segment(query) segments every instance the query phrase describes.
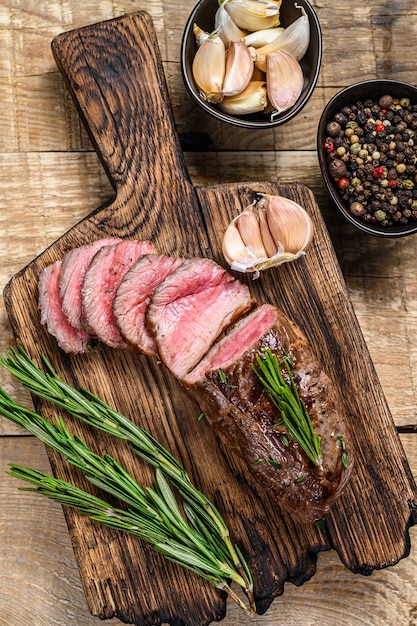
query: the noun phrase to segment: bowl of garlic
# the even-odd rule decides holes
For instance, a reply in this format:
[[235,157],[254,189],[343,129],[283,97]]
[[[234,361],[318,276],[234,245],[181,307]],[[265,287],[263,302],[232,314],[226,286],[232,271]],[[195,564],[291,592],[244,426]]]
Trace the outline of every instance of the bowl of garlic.
[[200,107],[218,120],[247,129],[270,128],[281,125],[295,117],[304,107],[311,96],[317,82],[320,69],[322,53],[322,40],[320,26],[316,15],[308,0],[200,0],[189,17],[184,31],[181,48],[181,65],[184,82],[191,96]]

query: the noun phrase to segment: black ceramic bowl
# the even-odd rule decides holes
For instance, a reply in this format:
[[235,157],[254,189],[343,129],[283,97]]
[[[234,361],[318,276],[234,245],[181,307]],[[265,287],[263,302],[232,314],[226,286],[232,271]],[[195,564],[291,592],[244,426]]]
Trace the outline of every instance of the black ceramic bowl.
[[207,32],[212,32],[214,28],[214,18],[218,5],[218,0],[200,0],[189,17],[184,31],[181,48],[181,65],[183,78],[188,91],[199,106],[218,120],[244,128],[250,129],[271,128],[284,124],[297,115],[307,103],[316,85],[320,69],[322,53],[322,40],[320,26],[316,14],[307,0],[282,0],[280,11],[280,26],[287,27],[301,15],[300,10],[296,8],[295,4],[304,8],[309,19],[310,25],[310,43],[307,51],[300,63],[304,76],[304,83],[302,91],[296,103],[290,108],[272,119],[268,114],[260,113],[244,116],[232,116],[222,112],[213,104],[205,102],[201,97],[192,75],[192,64],[197,48],[193,27],[194,23]]
[[395,224],[391,226],[383,226],[366,222],[351,213],[347,203],[342,202],[335,180],[329,175],[327,155],[324,145],[327,135],[326,129],[327,125],[342,108],[368,99],[377,100],[384,95],[390,95],[395,98],[409,98],[412,105],[417,103],[417,88],[410,84],[394,80],[380,80],[369,80],[355,84],[341,91],[330,100],[322,113],[318,128],[317,141],[318,158],[323,179],[335,206],[348,221],[360,230],[368,234],[388,238],[400,237],[412,234],[417,232],[417,221],[411,221],[406,224]]

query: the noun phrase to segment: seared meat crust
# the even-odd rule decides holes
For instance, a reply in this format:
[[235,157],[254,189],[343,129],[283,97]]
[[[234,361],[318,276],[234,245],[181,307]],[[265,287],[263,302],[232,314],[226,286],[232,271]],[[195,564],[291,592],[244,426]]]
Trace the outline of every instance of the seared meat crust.
[[[277,309],[277,322],[248,350],[232,364],[224,368],[208,371],[203,378],[187,387],[205,413],[210,424],[225,447],[240,456],[245,462],[249,471],[266,489],[295,519],[303,523],[309,523],[319,519],[328,512],[333,501],[339,496],[350,476],[352,467],[352,459],[342,407],[333,383],[321,368],[301,330]],[[281,360],[286,352],[294,362],[293,374],[300,397],[305,402],[315,430],[321,438],[322,466],[314,466],[305,453],[288,435],[277,410],[269,398],[253,369],[256,364],[256,353],[263,353],[268,347]],[[349,467],[344,466],[343,457],[345,452]]]

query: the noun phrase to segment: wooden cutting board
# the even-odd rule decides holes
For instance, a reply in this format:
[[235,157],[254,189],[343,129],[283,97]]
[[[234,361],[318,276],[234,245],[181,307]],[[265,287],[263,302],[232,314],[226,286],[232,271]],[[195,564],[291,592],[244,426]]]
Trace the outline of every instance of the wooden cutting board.
[[[391,416],[355,315],[321,214],[311,191],[301,184],[241,183],[194,189],[187,173],[174,125],[155,33],[148,13],[140,12],[59,35],[52,43],[53,52],[116,192],[114,198],[74,227],[12,279],[3,294],[16,340],[36,359],[44,352],[64,377],[73,384],[87,387],[152,433],[181,460],[196,484],[218,505],[248,559],[254,576],[258,613],[263,613],[289,580],[298,586],[314,575],[317,552],[334,548],[349,569],[364,574],[395,563],[409,552],[409,526],[416,522],[416,488]],[[355,451],[355,468],[351,482],[322,527],[296,525],[249,476],[242,463],[220,447],[207,422],[198,421],[199,409],[158,361],[130,351],[118,351],[101,346],[89,355],[69,356],[60,351],[40,323],[37,302],[37,283],[40,270],[71,248],[108,235],[152,240],[163,253],[181,256],[205,255],[222,264],[221,238],[228,221],[250,203],[256,191],[282,194],[304,205],[314,220],[316,235],[307,255],[294,263],[264,272],[258,280],[240,275],[258,301],[279,305],[305,331],[324,369],[332,376],[344,400]],[[168,623],[178,625],[203,626],[225,615],[225,596],[194,575],[165,560],[136,539],[93,523],[70,510],[64,509],[90,611],[101,618],[115,617],[137,625]],[[69,426],[99,452],[115,455],[143,484],[150,484],[152,471],[130,453],[127,446],[68,418]],[[53,474],[91,490],[80,475],[53,452],[49,451]],[[49,416],[55,416],[55,409],[34,398],[36,409]]]

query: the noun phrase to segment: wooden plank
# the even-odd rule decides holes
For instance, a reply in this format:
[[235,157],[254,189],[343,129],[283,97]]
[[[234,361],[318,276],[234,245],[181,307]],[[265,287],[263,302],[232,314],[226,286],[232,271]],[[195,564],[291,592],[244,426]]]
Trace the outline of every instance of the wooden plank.
[[[209,495],[217,499],[251,562],[260,612],[266,609],[288,577],[299,585],[315,572],[314,552],[334,546],[345,563],[355,571],[367,571],[397,562],[408,548],[409,503],[414,501],[415,487],[380,386],[354,314],[320,212],[310,192],[303,185],[245,184],[197,190],[201,208],[187,175],[173,130],[154,36],[146,15],[139,14],[65,35],[55,42],[55,54],[74,92],[105,165],[119,191],[113,202],[84,220],[14,278],[5,295],[16,337],[32,352],[46,351],[60,371],[79,383],[88,386],[126,414],[136,415],[137,399],[119,392],[133,375],[130,386],[142,391],[141,421],[178,456],[190,460],[190,472]],[[355,477],[325,524],[326,534],[315,528],[298,527],[284,516],[278,516],[271,502],[262,498],[242,464],[221,454],[210,430],[196,423],[197,408],[184,396],[173,379],[152,361],[129,352],[118,353],[104,348],[81,359],[64,357],[39,325],[36,303],[37,274],[44,265],[63,254],[67,248],[110,233],[151,238],[166,253],[219,255],[218,231],[241,205],[247,203],[254,190],[278,191],[303,203],[312,215],[318,232],[310,254],[296,266],[281,269],[279,284],[268,273],[251,288],[258,299],[279,303],[320,347],[321,364],[337,375],[339,390],[350,389],[345,401],[350,420],[354,420],[353,436],[357,458]],[[72,512],[65,511],[91,612],[105,619],[115,614],[141,625],[150,619],[175,621],[187,614],[187,623],[202,625],[224,615],[224,599],[206,584],[155,556],[151,560],[157,576],[148,577],[148,571],[134,566],[149,559],[149,550],[131,539],[94,526]],[[133,472],[139,472],[128,450],[103,438],[93,438],[81,425],[72,426],[99,449],[115,450]],[[53,469],[59,477],[81,480],[52,453]],[[386,435],[383,441],[374,442],[375,434],[366,422],[370,412]],[[136,91],[134,71],[139,71],[145,88]],[[104,61],[95,48],[104,38],[106,43]],[[137,584],[143,591],[142,601],[133,601]],[[132,58],[130,46],[133,39],[141,52]],[[150,480],[149,472],[140,468],[141,480]],[[172,581],[168,595],[165,588],[166,579]],[[123,99],[127,82],[129,98]],[[370,391],[362,398],[363,387]]]

